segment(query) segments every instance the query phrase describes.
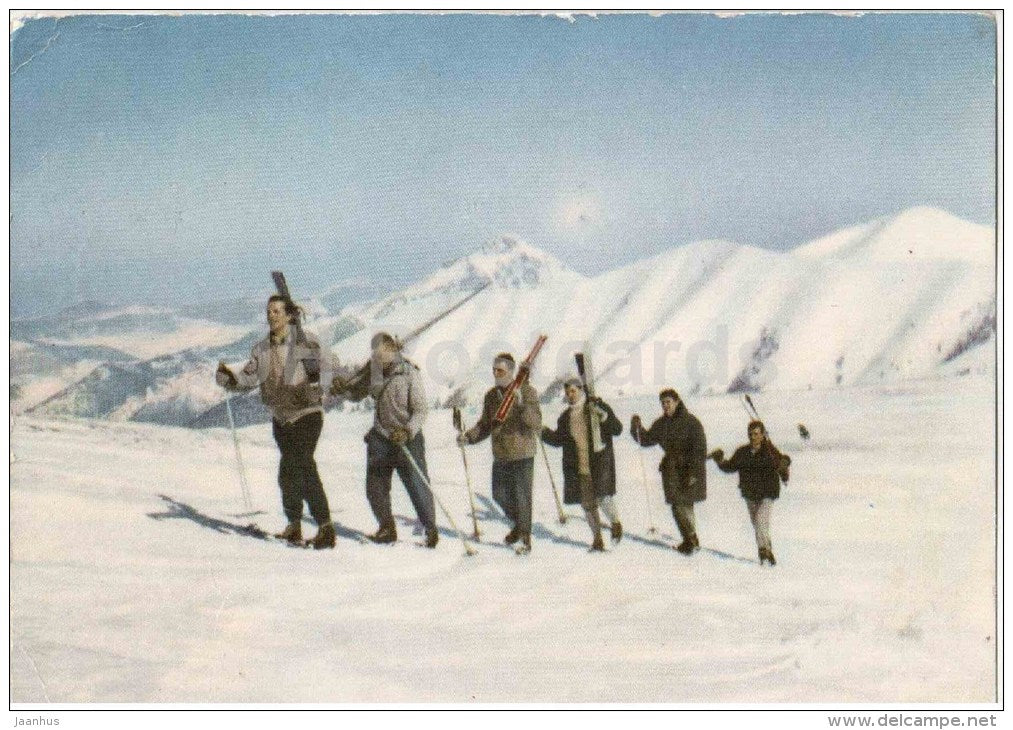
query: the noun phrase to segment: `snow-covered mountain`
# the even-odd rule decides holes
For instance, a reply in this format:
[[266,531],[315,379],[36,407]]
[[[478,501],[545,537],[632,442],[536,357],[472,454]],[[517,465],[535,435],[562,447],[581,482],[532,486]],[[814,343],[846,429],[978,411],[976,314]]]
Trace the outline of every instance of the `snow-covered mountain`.
[[[385,297],[331,308],[323,302],[339,303],[326,293],[307,299],[307,325],[346,362],[357,364],[367,358],[370,336],[380,329],[404,337],[481,288],[485,289],[408,344],[407,355],[422,367],[432,402],[477,402],[489,384],[489,364],[494,353],[507,349],[522,359],[540,332],[550,336],[533,373],[534,386],[551,398],[573,366],[573,351],[592,353],[600,391],[606,395],[654,393],[670,385],[687,394],[818,388],[992,372],[995,333],[994,230],[930,208],[917,208],[821,237],[790,252],[778,253],[725,241],[704,241],[681,246],[594,277],[583,276],[526,242],[505,237],[445,265],[421,282]],[[34,409],[38,413],[84,415],[180,424],[222,422],[220,412],[201,414],[221,403],[222,395],[209,377],[216,360],[241,361],[264,329],[258,324],[223,332],[224,325],[211,325],[205,339],[192,337],[188,349],[128,364],[110,362]],[[243,418],[264,419],[264,411],[241,401]],[[109,313],[86,312],[87,324]]]
[[250,318],[243,324],[228,324],[213,318],[197,318],[169,308],[142,306],[114,307],[95,302],[85,302],[52,315],[11,321],[11,339],[69,346],[89,346],[113,348],[139,359],[147,359],[193,347],[205,347],[227,344],[247,332],[252,323]]
[[128,354],[112,348],[97,346],[60,345],[14,340],[10,344],[10,407],[12,412],[19,413],[42,402],[79,381],[103,362],[112,364],[129,362],[134,359]]
[[[592,353],[603,393],[655,392],[670,385],[691,393],[794,389],[989,372],[995,328],[994,235],[991,228],[966,222],[936,209],[917,208],[813,241],[792,252],[778,253],[724,241],[703,241],[676,248],[589,279],[571,272],[542,254],[544,275],[528,286],[491,286],[410,345],[408,354],[426,371],[433,399],[442,402],[454,396],[474,403],[488,385],[490,357],[502,348],[522,357],[540,331],[550,335],[533,375],[535,386],[552,391],[572,368],[572,352],[583,349]],[[339,343],[335,349],[349,360],[363,359],[370,333],[383,328],[402,334],[451,302],[449,294],[482,280],[469,275],[477,267],[467,261],[453,263],[416,288],[356,312],[365,325],[362,333]]]

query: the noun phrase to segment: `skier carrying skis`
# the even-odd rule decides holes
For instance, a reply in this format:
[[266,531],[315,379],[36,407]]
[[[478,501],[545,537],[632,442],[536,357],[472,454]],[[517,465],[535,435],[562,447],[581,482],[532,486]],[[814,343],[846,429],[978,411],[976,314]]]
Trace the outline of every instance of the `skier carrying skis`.
[[230,391],[248,391],[259,386],[262,400],[272,413],[273,434],[281,454],[278,477],[284,512],[289,524],[276,536],[293,544],[302,544],[301,522],[304,500],[318,526],[318,534],[309,542],[314,549],[334,548],[335,532],[331,520],[328,502],[313,456],[323,426],[323,412],[319,376],[320,371],[332,372],[338,370],[338,361],[329,351],[321,347],[316,337],[305,331],[301,339],[296,336],[296,323],[301,311],[291,299],[276,293],[269,298],[267,308],[268,336],[253,346],[249,361],[237,372],[220,361],[216,374],[216,383]]
[[[592,551],[604,550],[598,506],[610,522],[612,542],[618,543],[622,536],[622,528],[614,502],[616,490],[616,468],[612,438],[621,434],[622,426],[611,407],[600,398],[595,398],[589,405],[580,377],[566,379],[563,390],[570,407],[559,416],[555,430],[543,426],[541,437],[543,442],[553,447],[563,447],[562,464],[564,479],[564,502],[568,504],[581,503],[592,533]],[[597,411],[597,419],[591,419],[589,406]],[[595,426],[600,432],[599,438],[595,438],[591,430]],[[593,446],[596,442],[601,445],[597,451]]]
[[514,377],[516,363],[512,355],[504,352],[497,355],[493,362],[493,376],[496,384],[484,396],[482,415],[474,427],[459,434],[457,441],[460,446],[475,444],[491,436],[493,456],[491,480],[493,498],[513,524],[505,539],[506,544],[511,545],[521,542],[517,552],[528,553],[531,547],[532,487],[537,438],[542,421],[537,392],[527,380],[515,393],[515,399],[503,423],[495,423],[495,416]]
[[759,420],[751,420],[747,428],[749,443],[739,447],[729,460],[725,460],[723,450],[717,449],[709,455],[721,470],[727,473],[739,472],[739,489],[746,503],[750,519],[753,526],[761,565],[768,563],[774,567],[776,561],[772,552],[770,534],[770,518],[773,501],[779,498],[781,481],[787,484],[791,459],[776,449],[769,439],[764,424]]
[[665,453],[659,465],[666,501],[671,505],[672,513],[683,540],[676,549],[687,556],[698,550],[700,545],[696,530],[694,503],[706,500],[706,467],[707,451],[704,430],[699,420],[689,412],[674,389],[665,389],[658,395],[664,414],[654,422],[648,430],[644,429],[639,415],[633,415],[631,422],[631,433],[642,448],[660,444]]
[[366,494],[379,526],[377,532],[369,537],[373,542],[383,544],[396,542],[397,534],[391,506],[392,475],[395,470],[407,490],[419,520],[425,528],[425,547],[435,548],[439,539],[435,516],[434,498],[430,489],[411,464],[408,453],[428,479],[422,428],[428,411],[423,383],[418,367],[403,356],[397,339],[385,332],[379,332],[371,340],[372,353],[368,368],[368,377],[352,378],[334,377],[330,392],[357,401],[371,395],[375,402],[373,427],[366,433],[367,456]]

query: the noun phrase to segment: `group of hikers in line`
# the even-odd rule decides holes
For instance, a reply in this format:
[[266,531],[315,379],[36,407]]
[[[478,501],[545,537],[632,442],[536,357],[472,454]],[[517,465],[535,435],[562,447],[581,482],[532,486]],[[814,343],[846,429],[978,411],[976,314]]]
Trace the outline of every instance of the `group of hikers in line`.
[[[337,538],[314,455],[323,425],[323,388],[320,373],[333,374],[328,392],[355,401],[373,397],[373,423],[366,435],[366,495],[379,527],[368,539],[380,544],[396,542],[397,531],[391,508],[392,475],[396,472],[406,489],[425,534],[425,546],[434,548],[440,540],[426,463],[423,427],[429,409],[419,368],[403,356],[398,340],[386,332],[373,335],[369,364],[356,370],[343,365],[311,334],[295,326],[301,310],[286,296],[272,295],[267,304],[268,336],[253,346],[249,362],[235,370],[219,362],[215,382],[232,392],[260,388],[261,398],[272,414],[274,437],[281,454],[278,476],[287,527],[276,536],[294,544],[304,544],[301,527],[304,501],[319,530],[307,543],[316,549],[333,548]],[[617,477],[613,441],[624,429],[610,405],[598,397],[588,401],[583,381],[577,376],[564,381],[564,394],[568,407],[558,418],[555,429],[543,425],[537,390],[527,381],[514,392],[514,402],[503,420],[494,418],[518,369],[510,353],[499,353],[492,362],[493,386],[486,392],[478,422],[458,434],[458,444],[463,447],[491,439],[492,454],[491,495],[512,525],[504,540],[522,554],[531,550],[533,474],[538,442],[561,448],[565,504],[580,504],[591,530],[591,551],[604,551],[602,513],[612,541],[618,543],[624,533],[615,502]],[[632,416],[629,431],[641,448],[660,446],[664,453],[659,467],[664,493],[683,541],[675,549],[688,556],[700,549],[693,504],[706,499],[706,461],[712,458],[723,472],[739,474],[739,487],[755,531],[760,563],[775,564],[769,529],[772,503],[779,497],[781,483],[788,481],[790,460],[772,445],[760,420],[748,424],[749,441],[727,459],[720,448],[708,454],[704,429],[673,388],[659,393],[662,414],[646,429],[639,415]]]

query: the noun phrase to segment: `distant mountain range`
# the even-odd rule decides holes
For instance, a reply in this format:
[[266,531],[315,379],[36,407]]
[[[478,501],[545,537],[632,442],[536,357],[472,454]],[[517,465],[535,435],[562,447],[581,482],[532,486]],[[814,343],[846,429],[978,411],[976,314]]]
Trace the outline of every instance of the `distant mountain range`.
[[[916,208],[834,233],[782,254],[724,241],[704,241],[682,246],[594,277],[584,277],[528,243],[505,237],[445,266],[420,283],[378,299],[348,300],[372,287],[360,282],[344,283],[307,301],[308,326],[346,362],[364,362],[371,334],[382,329],[401,336],[453,306],[484,283],[492,285],[410,343],[405,352],[423,368],[430,399],[437,405],[478,402],[490,382],[491,356],[508,349],[520,360],[540,332],[550,336],[533,373],[533,384],[552,398],[573,366],[573,351],[591,352],[602,394],[655,392],[670,385],[687,394],[830,387],[993,373],[995,327],[995,231],[931,208]],[[15,411],[199,426],[224,424],[222,394],[210,376],[217,360],[242,361],[266,328],[261,322],[263,302],[248,301],[221,307],[229,316],[216,320],[214,303],[179,311],[136,307],[115,310],[92,304],[56,316],[12,322],[12,407]],[[253,395],[233,401],[242,424],[268,418]]]

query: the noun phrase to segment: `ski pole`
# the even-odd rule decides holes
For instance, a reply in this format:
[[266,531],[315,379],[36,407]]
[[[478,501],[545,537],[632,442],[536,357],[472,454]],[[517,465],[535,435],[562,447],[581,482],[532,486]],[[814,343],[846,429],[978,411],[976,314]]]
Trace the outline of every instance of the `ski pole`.
[[227,392],[225,398],[227,416],[233,439],[236,455],[240,480],[240,484],[244,501],[244,505],[247,510],[252,510],[252,504],[250,499],[248,486],[245,473],[245,466],[242,458],[238,435],[233,414],[231,407],[231,394]]
[[[477,522],[475,502],[465,448],[462,444],[460,448],[464,468],[473,524],[473,534],[472,538],[477,541],[481,538]],[[461,413],[460,409],[455,407],[453,410],[453,422],[459,434],[464,431],[461,419]]]
[[401,449],[411,465],[433,495],[436,502],[448,520],[451,526],[461,539],[467,556],[471,556],[475,555],[475,551],[468,542],[464,535],[457,526],[449,512],[444,505],[442,501],[432,488],[430,481],[421,469],[418,464],[405,445],[401,445]]
[[563,510],[559,497],[557,488],[545,449],[544,442],[539,441],[544,461],[549,477],[558,513],[558,517],[560,524],[566,524],[567,516]]
[[641,475],[645,493],[645,501],[649,526],[648,533],[653,534],[657,532],[656,528],[653,521],[650,496],[646,476],[646,472],[642,447],[640,440],[639,433],[635,433],[634,438],[638,446],[638,452]]

